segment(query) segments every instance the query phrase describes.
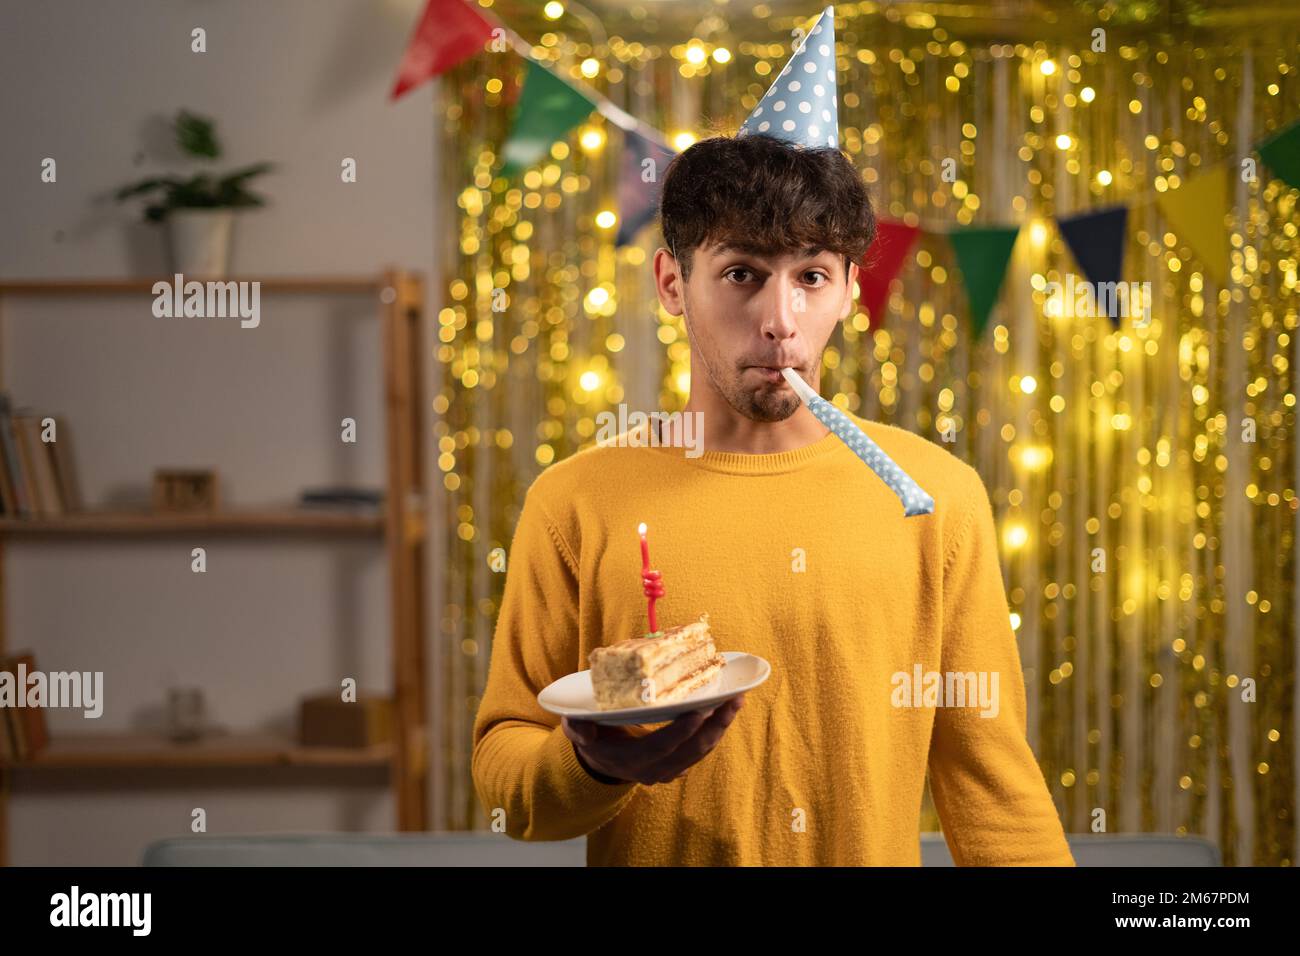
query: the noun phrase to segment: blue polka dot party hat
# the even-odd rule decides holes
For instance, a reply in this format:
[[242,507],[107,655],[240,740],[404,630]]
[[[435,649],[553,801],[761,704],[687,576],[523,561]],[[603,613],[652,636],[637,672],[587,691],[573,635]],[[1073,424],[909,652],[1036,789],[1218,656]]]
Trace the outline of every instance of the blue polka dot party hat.
[[838,123],[834,20],[834,6],[827,6],[813,27],[802,39],[792,56],[759,103],[739,129],[737,136],[759,133],[807,147],[838,147]]
[[781,373],[816,418],[829,428],[896,494],[902,503],[905,517],[934,513],[934,499],[926,492],[838,407],[819,396],[798,374],[793,368],[784,368]]

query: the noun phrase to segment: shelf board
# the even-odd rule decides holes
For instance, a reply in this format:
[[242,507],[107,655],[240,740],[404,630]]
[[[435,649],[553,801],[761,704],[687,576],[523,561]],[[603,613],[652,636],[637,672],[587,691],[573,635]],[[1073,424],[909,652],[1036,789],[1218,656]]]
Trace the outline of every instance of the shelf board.
[[[149,278],[119,278],[0,280],[0,294],[58,295],[69,294],[151,293],[156,282],[174,283],[174,275]],[[358,294],[377,293],[389,284],[383,275],[368,276],[304,277],[283,276],[279,277],[231,276],[214,279],[187,275],[184,281],[259,282],[261,291],[279,293],[341,293]]]
[[301,508],[274,509],[217,511],[210,513],[157,513],[145,510],[101,511],[77,512],[63,516],[40,518],[0,518],[0,535],[34,535],[47,536],[100,534],[121,535],[205,532],[249,533],[286,532],[369,534],[383,533],[384,513],[371,511],[352,512]]
[[189,768],[212,767],[222,768],[288,766],[319,767],[381,767],[390,764],[393,754],[392,745],[387,743],[364,748],[304,747],[290,739],[269,734],[227,734],[210,736],[192,743],[175,743],[162,736],[146,734],[98,734],[51,738],[46,748],[33,759],[9,764],[13,768],[66,769],[116,768]]

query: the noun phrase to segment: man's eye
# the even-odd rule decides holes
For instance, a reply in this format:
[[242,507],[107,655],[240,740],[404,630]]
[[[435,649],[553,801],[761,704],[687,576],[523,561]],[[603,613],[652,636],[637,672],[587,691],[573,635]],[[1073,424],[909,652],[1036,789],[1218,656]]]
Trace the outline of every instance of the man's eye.
[[828,276],[823,273],[819,272],[811,272],[806,274],[808,275],[817,276],[825,281],[816,284],[816,287],[821,287],[819,286],[824,285],[830,281]]
[[744,273],[749,274],[750,270],[743,268],[733,268],[724,275],[728,276],[732,276],[738,273]]

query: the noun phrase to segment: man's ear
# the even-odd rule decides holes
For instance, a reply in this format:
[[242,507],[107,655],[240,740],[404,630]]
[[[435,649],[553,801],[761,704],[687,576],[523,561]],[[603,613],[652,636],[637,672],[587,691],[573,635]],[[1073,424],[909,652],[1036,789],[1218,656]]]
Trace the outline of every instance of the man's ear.
[[680,267],[675,265],[676,260],[668,249],[661,246],[655,253],[653,264],[657,293],[661,304],[668,313],[675,316],[682,315],[683,310],[680,304],[682,291],[679,276],[675,282],[673,273]]

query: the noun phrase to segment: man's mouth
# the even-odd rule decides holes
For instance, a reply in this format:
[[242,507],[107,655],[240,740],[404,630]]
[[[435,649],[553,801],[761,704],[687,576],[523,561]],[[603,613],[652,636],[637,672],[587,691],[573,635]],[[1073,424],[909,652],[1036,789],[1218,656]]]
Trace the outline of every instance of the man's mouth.
[[746,367],[746,371],[754,371],[763,380],[770,383],[788,385],[781,373],[781,368],[786,366],[755,365]]

